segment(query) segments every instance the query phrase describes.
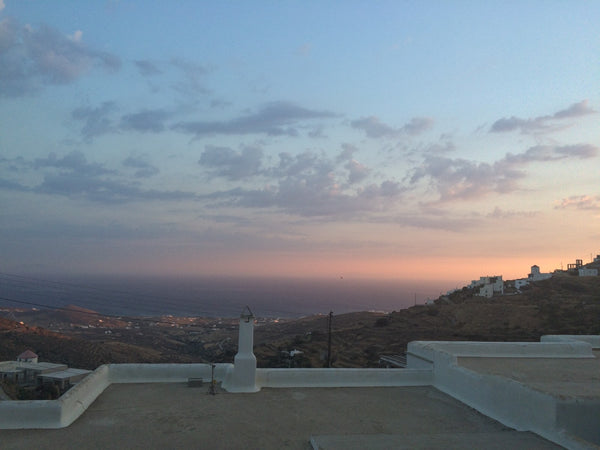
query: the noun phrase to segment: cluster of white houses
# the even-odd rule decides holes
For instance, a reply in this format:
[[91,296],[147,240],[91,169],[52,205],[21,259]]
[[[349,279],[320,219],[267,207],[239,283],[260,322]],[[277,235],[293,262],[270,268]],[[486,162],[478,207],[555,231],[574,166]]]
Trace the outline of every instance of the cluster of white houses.
[[92,371],[82,369],[70,368],[66,365],[47,362],[38,362],[38,356],[29,349],[19,355],[15,361],[6,361],[0,362],[0,380],[11,382],[19,386],[25,386],[36,387],[51,384],[58,386],[61,392],[63,392],[73,385],[80,381]]
[[[491,299],[494,295],[504,295],[504,282],[501,274],[494,276],[482,276],[477,280],[473,280],[468,287],[472,289],[479,287],[479,293],[476,295]],[[538,265],[533,265],[530,272],[527,277],[514,280],[514,286],[517,291],[531,282],[546,280],[552,277],[554,273],[542,273]],[[598,268],[586,267],[581,259],[577,259],[575,263],[569,264],[567,271],[576,271],[577,275],[581,277],[598,276],[599,274]],[[600,263],[600,255],[597,255],[592,262],[596,263]]]

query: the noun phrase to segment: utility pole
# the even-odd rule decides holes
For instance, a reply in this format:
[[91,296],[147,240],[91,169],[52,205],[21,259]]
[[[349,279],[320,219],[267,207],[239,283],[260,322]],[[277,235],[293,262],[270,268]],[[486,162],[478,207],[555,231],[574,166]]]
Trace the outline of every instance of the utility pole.
[[332,338],[331,334],[332,328],[332,323],[333,311],[330,310],[328,322],[328,347],[327,368],[331,368],[331,356]]

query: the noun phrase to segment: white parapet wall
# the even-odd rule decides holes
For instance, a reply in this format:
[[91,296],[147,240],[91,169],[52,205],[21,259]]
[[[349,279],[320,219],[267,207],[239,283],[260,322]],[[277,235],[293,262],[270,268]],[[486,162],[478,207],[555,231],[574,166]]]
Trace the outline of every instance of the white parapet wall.
[[530,358],[594,358],[591,344],[582,340],[555,340],[544,342],[481,342],[459,341],[414,341],[409,343],[407,349],[407,357],[408,367],[412,367],[408,357],[416,357],[425,361],[432,361],[433,356],[441,352],[455,357],[476,357],[515,358],[519,357]]
[[416,341],[408,344],[407,355],[408,368],[431,367],[433,372],[433,386],[505,425],[523,431],[531,431],[551,441],[571,449],[595,448],[573,436],[581,436],[592,442],[598,442],[600,431],[598,420],[600,405],[597,399],[571,401],[532,388],[510,378],[477,372],[458,365],[458,357],[478,358],[527,358],[574,359],[595,358],[592,349],[596,347],[598,336],[548,336],[541,342],[446,342]]
[[[212,369],[210,364],[109,364],[109,379],[111,383],[144,383],[167,382],[185,382],[191,378],[201,378],[206,381],[211,380],[212,374]],[[233,368],[233,364],[215,364],[214,378],[220,382],[224,381]]]
[[[212,368],[210,364],[112,364],[101,366],[58,399],[52,400],[0,401],[0,429],[61,428],[68,426],[84,413],[87,409],[108,386],[113,383],[144,383],[167,382],[185,382],[190,378],[201,378],[207,381],[212,380]],[[216,364],[214,374],[217,381],[222,382],[232,372],[233,364]]]
[[576,341],[585,342],[591,345],[592,349],[596,350],[600,349],[600,335],[545,335],[540,338],[540,342],[563,342]]
[[354,369],[350,368],[341,369],[322,368],[324,369],[257,369],[256,384],[261,387],[274,388],[309,387],[378,387],[401,386],[420,386],[431,385],[433,380],[432,371],[427,369]]

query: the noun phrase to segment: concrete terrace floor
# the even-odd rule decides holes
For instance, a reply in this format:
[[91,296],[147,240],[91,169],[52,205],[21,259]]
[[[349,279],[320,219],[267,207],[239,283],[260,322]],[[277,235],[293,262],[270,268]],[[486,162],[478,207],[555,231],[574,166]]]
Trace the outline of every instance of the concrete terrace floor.
[[559,359],[553,358],[513,358],[509,360],[505,358],[471,357],[458,357],[459,365],[479,373],[499,376],[517,381],[536,390],[555,396],[571,398],[600,398],[600,351],[593,351],[595,358],[563,358]]
[[267,389],[251,394],[234,394],[221,391],[216,395],[207,395],[207,386],[192,388],[183,383],[112,384],[73,425],[67,428],[55,430],[0,430],[0,449],[68,449],[77,448],[96,449],[117,448],[140,449],[169,448],[250,449],[311,449],[311,436],[321,449],[404,449],[435,448],[452,449],[475,448],[498,449],[555,449],[559,447],[533,434],[510,429],[431,387],[333,388],[309,388]]

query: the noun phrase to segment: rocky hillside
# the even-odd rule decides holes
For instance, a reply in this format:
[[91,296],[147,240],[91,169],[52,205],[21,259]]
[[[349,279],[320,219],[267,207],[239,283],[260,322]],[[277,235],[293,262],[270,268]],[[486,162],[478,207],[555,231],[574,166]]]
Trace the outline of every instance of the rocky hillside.
[[[519,292],[508,287],[504,295],[486,299],[475,295],[475,290],[466,288],[438,299],[431,305],[420,305],[387,314],[362,312],[332,316],[332,358],[334,367],[373,367],[378,365],[380,355],[398,354],[405,351],[407,343],[414,340],[538,341],[543,334],[600,334],[600,277],[579,277],[559,272],[551,279],[533,283]],[[74,367],[91,368],[109,362],[232,362],[237,348],[237,328],[234,320],[227,322],[196,318],[171,318],[172,323],[158,323],[93,316],[95,326],[91,326],[88,312],[74,308],[63,317],[44,312],[39,317],[44,326],[61,320],[76,321],[85,318],[86,326],[66,326],[58,333],[36,326],[26,326],[12,320],[0,319],[0,360],[13,359],[27,347],[39,354],[41,360],[66,363]],[[328,340],[328,316],[314,316],[297,320],[260,324],[255,331],[255,352],[260,367],[323,367],[326,363]],[[35,324],[35,312],[28,312],[26,324]]]

